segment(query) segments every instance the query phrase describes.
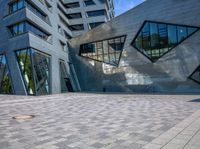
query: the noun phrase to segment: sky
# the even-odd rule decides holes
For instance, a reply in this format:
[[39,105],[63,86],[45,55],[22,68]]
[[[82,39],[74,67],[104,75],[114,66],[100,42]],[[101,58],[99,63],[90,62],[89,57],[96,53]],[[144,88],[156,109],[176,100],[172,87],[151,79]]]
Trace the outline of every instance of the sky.
[[145,1],[146,0],[114,0],[115,8],[115,15],[117,16],[125,12],[141,3]]

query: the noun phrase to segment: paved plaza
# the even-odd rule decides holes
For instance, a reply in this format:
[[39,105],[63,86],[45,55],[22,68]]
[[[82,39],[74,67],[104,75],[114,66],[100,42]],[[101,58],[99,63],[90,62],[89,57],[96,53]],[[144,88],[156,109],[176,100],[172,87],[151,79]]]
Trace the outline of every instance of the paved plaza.
[[[0,149],[162,149],[200,149],[200,95],[147,95],[125,94],[91,94],[77,93],[75,94],[61,94],[55,95],[34,97],[22,96],[0,96]],[[21,115],[34,115],[33,119],[13,119],[13,117]]]

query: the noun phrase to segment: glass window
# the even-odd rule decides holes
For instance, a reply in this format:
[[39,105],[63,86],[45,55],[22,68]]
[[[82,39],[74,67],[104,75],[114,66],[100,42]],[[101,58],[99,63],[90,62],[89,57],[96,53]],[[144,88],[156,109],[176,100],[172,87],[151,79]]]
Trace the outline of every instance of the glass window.
[[197,31],[198,29],[197,28],[189,27],[187,28],[188,36],[193,33]]
[[187,38],[192,34],[196,32],[199,28],[195,27],[190,27],[179,25],[175,25],[164,23],[160,23],[148,21],[146,21],[140,30],[136,37],[132,43],[132,47],[133,46],[138,50],[144,54],[146,56],[152,61],[154,62],[181,42]]
[[77,19],[82,18],[82,17],[81,13],[75,13],[71,14],[67,14],[67,18],[70,19]]
[[177,43],[177,29],[175,25],[168,25],[168,41],[169,47],[172,47],[176,45]]
[[29,49],[18,50],[16,53],[16,54],[21,71],[27,90],[28,94],[33,95],[42,95],[49,94],[50,92],[50,58],[49,56],[31,48],[27,48]]
[[0,94],[12,94],[13,92],[11,79],[9,71],[7,65],[7,63],[5,55],[0,55]]
[[39,9],[36,7],[38,6],[36,6],[30,1],[26,0],[25,3],[26,3],[26,7],[30,10],[40,18],[45,21],[47,22],[47,15]]
[[62,93],[67,92],[73,92],[73,88],[68,74],[67,71],[67,69],[64,61],[62,60],[60,60],[60,76],[61,90]]
[[69,3],[65,4],[65,7],[68,8],[75,8],[80,7],[79,2],[75,2],[73,3]]
[[84,25],[82,24],[75,24],[77,25],[72,25],[67,27],[72,31],[77,31],[84,30]]
[[101,16],[105,15],[105,10],[97,10],[95,11],[88,11],[87,14],[88,17]]
[[123,50],[125,40],[125,36],[122,36],[118,37],[106,40],[83,44],[80,46],[80,50],[79,55],[87,58],[102,62],[116,66],[118,66],[120,59],[121,54]]
[[158,25],[155,23],[150,23],[150,27],[151,39],[150,44],[151,42],[151,49],[159,49],[160,44],[159,43],[159,38],[158,29]]
[[40,29],[29,22],[25,21],[26,22],[21,22],[17,24],[11,26],[10,29],[13,36],[19,35],[29,31],[30,32],[31,32],[36,35],[45,40],[47,40],[50,35]]
[[85,0],[84,2],[86,6],[95,5],[94,1],[92,0]]
[[105,22],[95,22],[93,23],[89,23],[90,30],[91,29],[92,29],[104,23]]
[[23,21],[22,23],[18,24],[18,34],[21,34],[25,32],[24,23]]
[[16,12],[18,10],[22,9],[24,6],[24,0],[17,0],[9,4],[9,12],[10,14]]
[[178,35],[178,42],[180,42],[186,38],[187,36],[187,28],[185,27],[179,26],[177,27]]
[[19,0],[18,3],[18,9],[20,9],[24,7],[24,0]]

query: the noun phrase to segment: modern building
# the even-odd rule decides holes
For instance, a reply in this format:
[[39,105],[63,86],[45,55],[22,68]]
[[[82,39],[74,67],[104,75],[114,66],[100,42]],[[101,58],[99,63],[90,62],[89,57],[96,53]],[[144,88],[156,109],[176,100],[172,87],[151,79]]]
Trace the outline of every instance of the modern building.
[[[74,25],[82,24],[84,31],[87,25],[93,21],[100,21],[97,19],[87,17],[90,10],[97,14],[104,14],[99,12],[94,12],[93,5],[86,6],[93,3],[89,2],[74,0],[57,1],[49,0],[2,0],[0,3],[0,72],[0,93],[8,93],[30,95],[40,95],[72,91],[119,92],[133,92],[196,93],[200,93],[200,52],[199,48],[200,42],[200,5],[199,0],[182,1],[170,0],[147,0],[142,4],[123,14],[77,37],[71,38],[82,33],[77,26],[74,29]],[[112,7],[112,2],[109,0],[104,2]],[[113,11],[111,8],[108,14],[113,15]],[[80,8],[73,2],[79,2]],[[77,19],[83,21],[79,24],[76,20]],[[77,18],[81,13],[82,19]],[[76,19],[69,19],[69,16],[76,18]],[[98,0],[93,0],[96,5]],[[79,13],[78,15],[73,13]]]
[[113,4],[112,0],[107,1],[97,0],[82,0],[78,1],[62,0],[1,0],[0,3],[0,61],[0,93],[30,95],[43,95],[52,93],[56,93],[72,91],[79,91],[80,87],[75,73],[73,64],[69,56],[68,43],[67,45],[68,40],[75,36],[88,31],[85,26],[94,24],[90,27],[94,27],[108,20],[114,16],[113,9]]
[[199,0],[187,0],[183,1],[173,0],[147,0],[131,10],[96,28],[77,38],[70,40],[71,51],[73,51],[73,62],[80,86],[83,91],[93,91],[124,92],[142,92],[177,93],[200,93],[200,16],[200,4]]
[[72,36],[74,37],[82,34],[99,25],[108,21],[113,18],[114,18],[114,7],[113,0],[64,0],[63,7],[64,5],[65,9],[63,9],[63,11],[68,19],[70,24],[70,28],[72,31]]

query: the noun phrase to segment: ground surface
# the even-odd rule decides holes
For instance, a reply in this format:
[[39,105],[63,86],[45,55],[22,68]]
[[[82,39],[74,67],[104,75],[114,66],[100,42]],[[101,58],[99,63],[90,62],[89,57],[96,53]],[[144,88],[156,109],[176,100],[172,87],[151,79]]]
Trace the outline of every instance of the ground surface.
[[[114,95],[88,94],[60,94],[58,95],[36,97],[12,96],[0,96],[0,149],[141,149],[155,149],[159,148],[168,149],[200,149],[200,96],[196,95],[134,95],[118,94]],[[16,120],[11,118],[14,116],[26,114],[36,115],[33,119],[27,120]]]

